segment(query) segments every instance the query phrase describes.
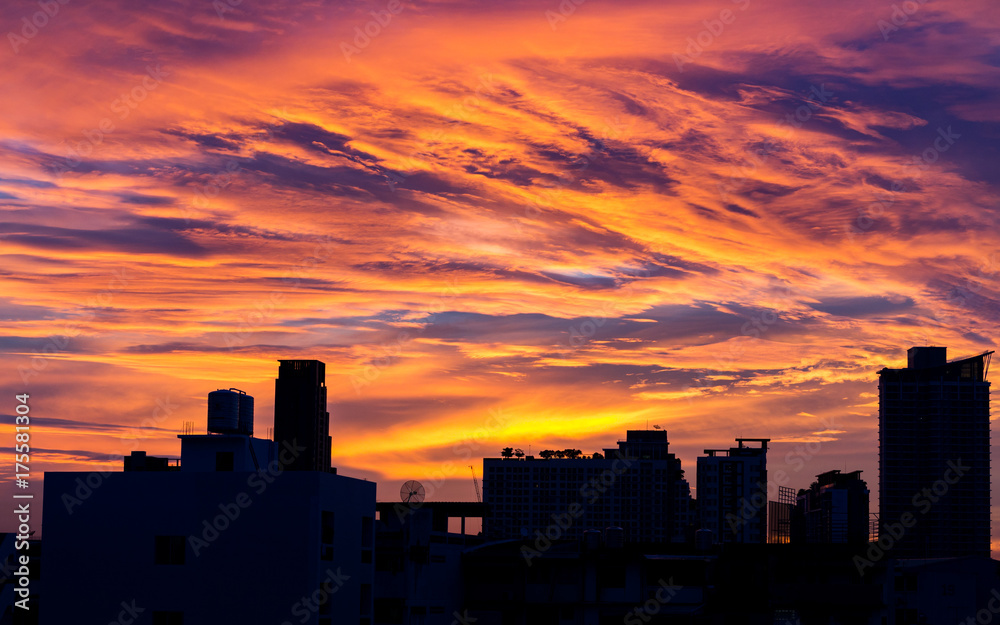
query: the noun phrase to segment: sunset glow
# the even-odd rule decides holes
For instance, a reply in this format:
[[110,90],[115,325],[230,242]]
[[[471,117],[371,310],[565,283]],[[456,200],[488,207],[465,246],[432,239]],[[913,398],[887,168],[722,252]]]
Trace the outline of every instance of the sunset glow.
[[[787,469],[797,489],[828,469],[864,470],[875,511],[878,494],[878,369],[904,366],[908,346],[941,344],[953,358],[995,349],[1000,317],[1000,159],[1000,14],[994,0],[912,3],[916,11],[895,15],[893,2],[756,0],[705,2],[305,2],[74,2],[27,35],[35,4],[5,3],[0,118],[0,353],[6,373],[4,414],[13,415],[15,392],[32,394],[33,471],[115,469],[133,448],[176,459],[185,421],[204,433],[207,392],[235,386],[256,397],[257,435],[271,427],[277,359],[319,359],[326,363],[334,467],[342,474],[378,481],[379,500],[394,500],[404,480],[422,479],[432,500],[474,500],[470,470],[505,447],[602,450],[633,429],[662,426],[693,482],[695,459],[707,447],[729,447],[737,436],[772,438],[768,469]],[[10,495],[12,475],[4,472],[0,491]]]

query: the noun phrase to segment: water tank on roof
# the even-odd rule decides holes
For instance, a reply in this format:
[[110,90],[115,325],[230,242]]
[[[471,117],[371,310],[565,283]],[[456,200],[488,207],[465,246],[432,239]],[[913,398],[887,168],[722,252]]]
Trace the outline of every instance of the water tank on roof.
[[238,426],[239,433],[250,436],[253,434],[254,416],[254,397],[244,393],[240,396]]
[[239,432],[240,403],[241,393],[222,389],[208,393],[208,432],[213,433],[223,433],[227,434]]
[[601,545],[602,534],[601,534],[600,530],[592,529],[583,531],[583,540],[585,551],[595,551],[599,549]]

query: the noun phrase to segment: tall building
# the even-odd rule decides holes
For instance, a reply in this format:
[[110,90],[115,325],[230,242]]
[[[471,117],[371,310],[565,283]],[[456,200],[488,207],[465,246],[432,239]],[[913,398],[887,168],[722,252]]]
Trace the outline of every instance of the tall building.
[[329,413],[327,409],[327,389],[325,383],[325,364],[317,360],[280,360],[279,373],[275,386],[274,439],[280,445],[287,443],[305,447],[306,451],[287,470],[318,471],[331,471],[331,438],[329,434]]
[[[711,531],[715,543],[765,543],[767,536],[767,481],[766,458],[768,439],[756,438],[736,438],[738,446],[730,449],[705,449],[705,455],[697,458],[697,505],[700,528]],[[747,442],[760,442],[760,447],[750,447]]]
[[810,487],[799,491],[792,519],[792,541],[797,542],[828,544],[867,544],[869,535],[869,491],[867,485],[860,477],[861,470],[843,474],[840,470],[832,470],[818,475]]
[[626,440],[618,442],[618,448],[606,448],[602,457],[563,458],[484,458],[484,500],[490,510],[490,516],[484,519],[484,535],[497,539],[545,536],[550,539],[581,539],[585,530],[616,528],[609,533],[613,536],[623,534],[626,542],[685,542],[693,524],[690,489],[678,458],[669,452],[666,430],[627,431]]
[[990,441],[988,368],[992,351],[947,362],[945,347],[913,347],[908,350],[907,368],[879,370],[879,436],[880,486],[879,519],[882,537],[901,524],[906,528],[902,536],[894,539],[893,556],[903,558],[957,557],[967,555],[990,556]]

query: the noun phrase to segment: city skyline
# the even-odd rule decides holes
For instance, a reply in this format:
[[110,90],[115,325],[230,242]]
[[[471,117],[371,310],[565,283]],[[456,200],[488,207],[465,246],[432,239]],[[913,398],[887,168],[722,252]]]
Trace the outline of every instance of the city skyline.
[[[202,425],[206,393],[236,387],[257,398],[257,437],[273,426],[274,364],[281,358],[325,361],[332,460],[342,474],[378,482],[378,500],[390,502],[407,479],[435,485],[438,499],[475,501],[468,465],[508,447],[601,450],[629,430],[662,427],[670,432],[671,450],[690,471],[703,451],[746,437],[769,437],[768,470],[785,470],[797,490],[826,470],[861,470],[878,501],[878,370],[904,366],[909,346],[947,346],[955,358],[995,349],[1000,321],[1000,213],[998,209],[998,14],[992,1],[905,3],[854,0],[817,6],[790,0],[656,3],[282,2],[74,2],[47,16],[37,3],[0,6],[0,78],[7,89],[0,105],[0,358],[9,399],[0,412],[12,419],[15,393],[31,394],[33,489],[44,471],[117,470],[133,449],[173,458],[186,423]],[[10,498],[15,485],[10,471],[0,474],[0,495]],[[1000,537],[1000,514],[993,513],[992,536]]]
[[[377,484],[345,475],[331,465],[324,362],[282,358],[275,381],[275,440],[254,436],[256,399],[239,388],[207,393],[203,435],[186,426],[178,464],[137,450],[123,459],[124,472],[50,472],[46,484],[45,535],[34,537],[35,580],[42,544],[48,551],[41,595],[61,599],[33,612],[31,622],[51,623],[120,609],[133,615],[151,609],[153,625],[225,618],[280,620],[289,614],[314,625],[448,623],[472,612],[491,623],[614,622],[662,614],[656,622],[721,623],[738,616],[804,622],[883,622],[898,625],[953,622],[997,594],[995,561],[989,559],[988,367],[992,353],[947,361],[945,346],[910,347],[906,368],[880,370],[880,533],[870,537],[870,492],[859,471],[826,470],[796,496],[783,470],[767,470],[768,438],[736,438],[736,447],[704,449],[696,464],[698,496],[694,499],[681,461],[669,450],[668,432],[661,427],[630,431],[601,454],[501,449],[501,458],[483,458],[482,496],[471,464],[477,502],[442,501],[414,480],[403,485],[396,502],[377,501]],[[247,595],[235,603],[217,599],[235,582]],[[0,537],[6,576],[14,570],[7,534]],[[843,602],[830,590],[846,583],[853,600]],[[104,531],[116,536],[109,545],[93,539]],[[204,592],[178,593],[194,581]],[[31,574],[24,559],[18,575]],[[16,589],[4,583],[5,598]]]
[[[475,501],[468,474],[462,472],[463,462],[470,459],[476,463],[473,473],[482,479],[485,492],[487,460],[500,459],[505,449],[489,450],[489,444],[481,434],[483,430],[502,429],[510,417],[501,410],[491,410],[487,422],[478,434],[474,432],[451,450],[453,455],[428,474],[408,477],[426,482],[431,496],[430,501]],[[767,501],[776,501],[778,489],[782,487],[791,487],[796,491],[807,489],[819,474],[839,469],[834,463],[838,460],[831,454],[822,454],[822,444],[795,444],[785,453],[780,454],[774,451],[771,439],[736,437],[741,447],[744,440],[764,441],[765,448],[771,444],[771,469],[767,480]],[[717,448],[700,450],[688,460],[678,455],[679,468],[686,473],[693,500],[698,498],[696,466],[714,454],[709,452],[728,451],[717,447],[727,442],[720,439],[709,445]],[[376,481],[378,488],[378,501],[392,503],[396,501],[398,480],[379,480],[348,466],[348,475]],[[324,363],[300,359],[281,359],[282,371],[300,363],[303,368],[318,367],[320,385],[323,381]],[[196,434],[205,432],[204,413],[206,403],[203,398],[200,408],[201,413],[199,421],[185,423],[185,434]],[[648,422],[628,428],[662,435],[665,442],[668,434],[666,427]],[[152,456],[181,459],[174,442],[174,449],[164,453],[151,451],[142,445],[131,447],[130,451],[141,451]],[[606,438],[598,449],[581,451],[580,459],[589,459],[593,452],[609,452],[605,445],[617,439],[622,443],[619,432],[614,438]],[[555,446],[537,445],[533,452],[531,446],[516,449],[530,457],[545,459],[544,448]],[[250,429],[253,430],[253,409],[254,403],[267,409],[274,405],[274,401],[267,401],[267,396],[256,398],[250,395],[251,415]],[[872,501],[871,512],[878,512],[879,480],[873,479],[870,485]],[[267,428],[267,434],[263,433],[264,428],[257,427],[256,438],[277,441],[275,428]],[[122,457],[107,457],[105,464],[112,465],[104,470],[120,470]],[[273,398],[281,388],[280,373],[277,377],[272,377],[270,386]],[[963,356],[956,358],[949,358],[947,362],[975,361],[975,357]],[[875,470],[873,474],[879,476],[877,440],[874,454]],[[469,523],[469,531],[478,531],[482,527],[476,520]],[[309,385],[318,383],[306,380],[304,387],[298,390],[309,396]],[[334,470],[339,472],[337,458],[334,451],[331,461]],[[102,470],[104,464],[90,464],[87,470]],[[843,460],[843,469],[865,471],[852,466]],[[330,432],[335,432],[336,422],[331,418],[328,427]],[[675,436],[670,439],[675,448],[681,446]],[[749,490],[742,495],[749,500],[753,492]],[[40,501],[36,505],[38,510],[43,509]],[[169,435],[172,440],[178,433],[174,432]],[[285,390],[288,399],[292,400],[291,394]],[[476,455],[477,450],[483,450],[482,455]],[[554,461],[559,461],[562,457],[557,455]],[[141,443],[143,439],[132,439]]]

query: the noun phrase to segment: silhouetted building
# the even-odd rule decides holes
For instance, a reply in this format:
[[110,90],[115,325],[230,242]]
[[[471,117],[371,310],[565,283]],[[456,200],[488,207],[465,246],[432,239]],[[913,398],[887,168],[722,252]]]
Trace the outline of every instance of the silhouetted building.
[[880,512],[881,535],[886,537],[888,528],[903,525],[905,533],[896,540],[891,553],[896,558],[990,555],[990,454],[989,383],[986,378],[992,352],[948,362],[945,347],[913,347],[908,350],[908,367],[879,370]]
[[275,386],[274,439],[279,444],[295,442],[299,446],[306,447],[305,451],[288,470],[327,471],[331,470],[331,438],[329,434],[329,413],[327,409],[327,389],[325,383],[325,364],[317,360],[280,360],[279,373]]
[[587,545],[585,541],[557,542],[545,551],[526,554],[525,550],[534,548],[519,541],[501,541],[466,550],[463,559],[463,573],[466,580],[465,602],[468,616],[476,618],[476,625],[566,625],[570,624],[597,625],[687,624],[717,622],[746,622],[750,621],[706,621],[706,608],[713,589],[712,573],[717,559],[715,555],[662,553],[648,545]]
[[792,538],[794,542],[867,545],[869,535],[869,491],[866,483],[860,478],[861,470],[843,474],[838,470],[832,470],[818,475],[809,488],[800,490],[792,519]]
[[288,471],[308,449],[289,442],[279,444],[238,433],[181,436],[180,470],[164,470],[161,462],[139,453],[125,458],[128,472],[49,472],[45,473],[43,523],[48,558],[41,582],[54,598],[41,612],[42,624],[129,622],[142,623],[302,623],[308,625],[373,622],[374,588],[375,483],[319,471]]
[[145,451],[132,451],[130,456],[124,456],[124,471],[128,472],[151,471],[158,471],[179,470],[179,466],[170,466],[168,458],[162,457],[148,456]]
[[[487,513],[487,505],[476,502],[424,502],[414,505],[398,502],[377,503],[375,562],[375,613],[373,625],[455,625],[455,614],[464,611],[464,594],[468,580],[463,576],[462,559],[465,551],[484,542],[483,536],[465,534],[466,518],[483,518]],[[459,532],[448,531],[453,519],[459,519]]]
[[606,448],[602,458],[587,457],[572,459],[537,459],[530,456],[524,459],[487,458],[483,460],[484,498],[492,513],[484,521],[484,534],[491,539],[531,537],[538,533],[550,537],[580,539],[587,529],[621,528],[627,542],[681,542],[688,540],[693,530],[692,504],[689,486],[678,458],[668,450],[667,431],[659,430],[627,431],[626,440],[618,442],[618,448]]
[[[765,543],[767,535],[767,481],[766,458],[768,439],[754,438],[736,438],[738,446],[730,449],[705,449],[705,455],[697,458],[697,505],[700,528],[712,531],[714,543]],[[759,442],[761,447],[748,447],[745,442]]]

